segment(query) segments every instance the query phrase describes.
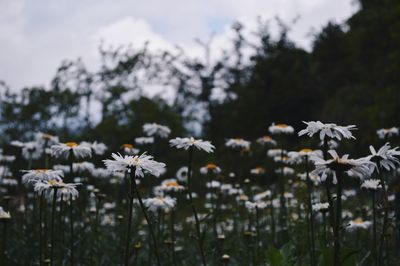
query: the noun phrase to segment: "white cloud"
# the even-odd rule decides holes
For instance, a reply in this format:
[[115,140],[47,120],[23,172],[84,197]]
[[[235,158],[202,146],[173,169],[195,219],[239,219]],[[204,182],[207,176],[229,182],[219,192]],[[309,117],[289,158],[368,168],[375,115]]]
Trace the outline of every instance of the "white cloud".
[[[203,1],[157,0],[140,1],[122,0],[118,2],[103,0],[89,0],[74,2],[63,0],[55,2],[48,0],[18,0],[10,1],[0,0],[0,57],[0,78],[16,89],[25,85],[48,84],[61,60],[82,57],[85,63],[92,68],[98,65],[97,47],[99,39],[104,38],[106,44],[115,45],[130,43],[140,46],[148,39],[153,50],[173,47],[175,43],[183,46],[192,56],[203,56],[203,52],[193,39],[197,37],[206,41],[213,31],[217,33],[213,42],[215,54],[228,46],[231,33],[230,24],[237,19],[254,26],[257,14],[272,20],[276,14],[288,23],[300,14],[300,20],[295,24],[289,36],[303,47],[309,47],[310,39],[307,35],[312,27],[318,30],[331,19],[341,21],[354,13],[354,8],[351,4],[352,0],[234,0],[207,0]],[[277,27],[272,22],[271,30],[276,33]]]

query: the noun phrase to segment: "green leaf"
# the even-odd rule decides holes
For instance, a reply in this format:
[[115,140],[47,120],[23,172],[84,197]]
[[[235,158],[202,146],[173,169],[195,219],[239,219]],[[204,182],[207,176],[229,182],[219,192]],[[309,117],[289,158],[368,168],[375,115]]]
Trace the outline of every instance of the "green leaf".
[[279,250],[274,247],[270,246],[266,253],[266,259],[270,266],[281,266],[283,261],[283,256]]

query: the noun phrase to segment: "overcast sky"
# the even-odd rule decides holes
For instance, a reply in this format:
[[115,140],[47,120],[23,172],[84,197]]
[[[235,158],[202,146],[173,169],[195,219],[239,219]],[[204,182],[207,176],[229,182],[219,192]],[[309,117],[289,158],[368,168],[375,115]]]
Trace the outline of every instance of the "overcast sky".
[[[34,85],[48,85],[62,59],[74,59],[81,57],[89,68],[95,69],[99,60],[97,49],[101,40],[110,45],[118,45],[131,43],[135,46],[140,46],[149,39],[152,49],[167,49],[175,44],[182,46],[192,55],[199,55],[199,48],[194,39],[208,40],[211,33],[215,33],[215,46],[222,49],[229,35],[230,25],[238,19],[250,27],[255,24],[255,20],[258,15],[271,20],[276,16],[289,23],[299,16],[298,21],[293,25],[290,37],[300,46],[309,49],[311,39],[310,32],[317,31],[329,21],[342,22],[358,9],[353,0],[155,0],[140,1],[136,0],[81,0],[77,1],[65,0],[0,0],[0,80],[3,80],[13,88]],[[271,23],[271,31],[277,31],[277,26]]]

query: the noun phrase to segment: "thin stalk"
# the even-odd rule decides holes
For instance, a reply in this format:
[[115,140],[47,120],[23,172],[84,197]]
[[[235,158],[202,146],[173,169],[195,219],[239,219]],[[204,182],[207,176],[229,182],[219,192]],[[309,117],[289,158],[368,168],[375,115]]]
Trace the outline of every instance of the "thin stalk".
[[382,176],[381,174],[380,179],[383,195],[383,203],[384,215],[383,219],[382,232],[380,238],[379,251],[379,255],[378,259],[379,261],[379,265],[383,265],[384,261],[383,255],[384,251],[384,247],[386,235],[387,230],[389,221],[388,212],[388,198],[385,181],[383,175]]
[[373,217],[373,248],[372,253],[375,261],[375,265],[377,266],[378,264],[377,244],[377,236],[376,211],[376,206],[375,191],[372,191],[372,199]]
[[199,247],[201,257],[203,266],[206,266],[205,253],[204,255],[203,246],[203,240],[201,234],[200,224],[195,206],[193,201],[191,187],[191,183],[192,165],[193,151],[193,147],[192,145],[189,149],[188,173],[187,186],[188,184],[188,191],[189,199],[193,214],[195,219],[196,227],[197,239]]
[[130,169],[131,173],[130,180],[130,189],[128,197],[129,203],[128,214],[127,231],[125,249],[125,266],[129,266],[129,253],[130,255],[129,249],[131,238],[131,225],[132,221],[133,205],[134,186],[135,182],[134,177],[134,169]]
[[255,254],[256,261],[256,265],[258,262],[259,257],[260,241],[260,232],[259,215],[259,211],[258,206],[255,207],[256,213],[256,250],[255,248],[256,256]]
[[324,246],[326,247],[328,246],[327,237],[327,232],[326,217],[326,212],[324,211],[322,212],[323,222],[323,232]]
[[334,265],[336,266],[340,266],[341,264],[340,254],[341,248],[341,240],[340,235],[341,237],[340,230],[341,232],[342,214],[342,205],[341,207],[342,199],[342,176],[343,172],[339,170],[340,171],[336,171],[337,181],[337,199],[336,217],[335,221],[334,240]]
[[[152,224],[149,218],[145,207],[134,179],[130,181],[132,181],[134,190],[135,191],[141,208],[144,216],[147,222],[149,231],[152,238],[155,253],[157,261],[157,265],[159,266],[161,265],[158,247],[157,242],[157,240],[153,229]],[[133,171],[131,171],[131,177],[133,177]]]
[[42,266],[43,256],[42,258],[43,252],[43,240],[42,233],[43,235],[42,224],[42,217],[43,201],[43,197],[44,191],[43,191],[40,196],[39,209],[39,265]]
[[[329,182],[327,180],[323,183],[325,183],[325,189],[327,198],[329,205],[328,209],[329,211],[329,218],[330,224],[333,230],[335,230],[335,225],[334,227],[335,221],[335,213],[333,201],[330,190],[329,186]],[[328,156],[328,139],[325,137],[323,145],[323,159],[326,160],[327,160]]]
[[6,220],[5,220],[3,222],[3,231],[2,248],[2,255],[1,253],[2,260],[1,260],[4,265],[8,264],[7,263],[7,225],[8,221]]
[[73,266],[74,264],[74,224],[73,207],[73,199],[71,194],[70,196],[70,234],[71,232],[70,239],[70,256],[71,254],[70,261],[70,265]]
[[170,216],[170,227],[171,241],[172,241],[171,245],[172,259],[173,265],[177,265],[176,263],[175,246],[175,235],[174,220],[175,218],[174,211],[175,210],[171,209]]
[[55,237],[55,221],[56,205],[57,193],[58,189],[57,187],[53,187],[53,194],[52,205],[51,224],[51,241],[50,260],[50,264],[51,266],[54,265],[54,255]]
[[316,265],[315,250],[315,239],[314,226],[314,222],[312,206],[312,182],[309,176],[309,165],[308,156],[306,156],[306,162],[305,160],[306,166],[306,176],[308,191],[308,214],[309,218],[310,244],[310,251],[311,265]]

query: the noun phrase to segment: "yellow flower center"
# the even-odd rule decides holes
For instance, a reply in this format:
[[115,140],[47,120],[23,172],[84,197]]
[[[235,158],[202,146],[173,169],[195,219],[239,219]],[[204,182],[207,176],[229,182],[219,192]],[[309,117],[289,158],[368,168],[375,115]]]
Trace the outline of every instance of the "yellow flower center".
[[207,163],[206,168],[210,170],[212,169],[216,169],[217,167],[218,166],[212,163],[209,164],[208,165]]
[[286,124],[277,124],[274,126],[281,128],[286,128],[289,126]]
[[52,186],[58,186],[63,184],[64,183],[55,179],[52,179],[47,182]]
[[299,151],[302,152],[307,153],[312,152],[312,149],[306,148],[302,149]]
[[356,218],[358,219],[353,220],[353,223],[358,224],[362,224],[364,221],[360,218]]
[[122,147],[125,148],[129,149],[133,149],[135,147],[131,144],[123,144]]
[[43,133],[42,136],[43,139],[50,139],[54,137],[55,136],[51,136],[53,135]]
[[72,148],[73,147],[75,147],[79,145],[75,142],[66,142],[65,145]]
[[169,181],[171,182],[167,182],[165,185],[168,187],[179,187],[180,185],[175,181]]
[[273,139],[269,136],[264,136],[263,139],[265,141],[270,141]]
[[45,173],[50,169],[36,169],[35,172],[40,173]]

